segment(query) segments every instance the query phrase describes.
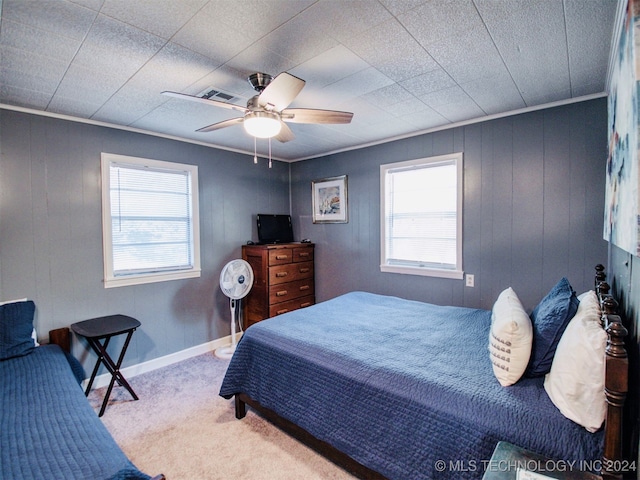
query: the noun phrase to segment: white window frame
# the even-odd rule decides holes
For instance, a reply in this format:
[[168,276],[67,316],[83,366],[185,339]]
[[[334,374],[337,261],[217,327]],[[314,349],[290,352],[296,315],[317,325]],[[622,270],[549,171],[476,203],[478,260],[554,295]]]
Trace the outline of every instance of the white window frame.
[[[449,154],[380,165],[380,185],[381,201],[380,220],[381,242],[381,259],[380,268],[381,272],[417,275],[457,279],[462,279],[464,275],[462,266],[463,190],[463,152]],[[454,162],[456,166],[457,183],[456,214],[456,265],[452,268],[439,268],[431,266],[404,265],[390,264],[387,257],[387,244],[386,239],[387,235],[386,214],[387,207],[386,182],[387,174],[395,170],[418,169],[450,162]]]
[[[200,255],[198,166],[106,153],[102,152],[101,156],[102,210],[103,242],[104,276],[104,287],[108,288],[142,284],[198,277],[201,277]],[[164,170],[187,173],[190,181],[191,199],[191,217],[193,260],[191,267],[182,269],[140,272],[121,275],[114,275],[112,224],[110,192],[111,188],[110,167],[114,164],[128,165],[134,168]]]

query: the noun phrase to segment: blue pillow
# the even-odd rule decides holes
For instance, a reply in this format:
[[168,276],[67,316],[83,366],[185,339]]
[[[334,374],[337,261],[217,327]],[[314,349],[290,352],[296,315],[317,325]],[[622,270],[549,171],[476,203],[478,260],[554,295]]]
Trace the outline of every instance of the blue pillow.
[[525,373],[527,377],[535,377],[544,375],[549,372],[558,343],[567,325],[576,312],[579,302],[568,280],[563,277],[551,290],[534,309],[530,317],[533,325],[533,342],[530,362]]
[[0,360],[3,360],[28,354],[36,347],[32,336],[35,307],[34,301],[26,300],[0,305]]

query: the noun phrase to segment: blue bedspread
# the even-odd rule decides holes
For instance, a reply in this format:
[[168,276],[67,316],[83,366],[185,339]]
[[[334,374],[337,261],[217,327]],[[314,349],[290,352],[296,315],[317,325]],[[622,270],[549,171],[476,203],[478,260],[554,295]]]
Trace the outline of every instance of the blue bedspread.
[[56,345],[39,346],[30,354],[0,362],[0,480],[57,479],[74,480],[125,479],[150,479],[148,475],[139,472],[120,449],[89,404],[62,350]]
[[244,334],[230,363],[219,394],[226,398],[242,392],[389,479],[481,478],[497,442],[504,440],[552,458],[570,461],[595,460],[601,457],[603,432],[592,434],[564,417],[549,399],[543,387],[543,378],[524,379],[510,387],[502,387],[494,377],[488,353],[488,340],[491,311],[441,306],[360,292],[353,292],[323,303],[266,320],[250,327]]

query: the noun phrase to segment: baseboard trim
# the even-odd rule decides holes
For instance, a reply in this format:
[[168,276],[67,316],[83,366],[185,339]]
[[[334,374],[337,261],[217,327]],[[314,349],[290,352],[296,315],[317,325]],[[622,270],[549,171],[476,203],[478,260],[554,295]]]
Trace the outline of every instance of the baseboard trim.
[[[218,348],[231,345],[231,335],[180,351],[121,369],[122,373],[127,380],[138,375],[152,371],[200,355],[215,351]],[[111,380],[111,375],[107,373],[96,376],[92,388],[95,389],[108,386]],[[85,389],[89,379],[85,379],[82,384],[83,389]],[[242,337],[242,333],[238,333],[236,336],[238,340]]]

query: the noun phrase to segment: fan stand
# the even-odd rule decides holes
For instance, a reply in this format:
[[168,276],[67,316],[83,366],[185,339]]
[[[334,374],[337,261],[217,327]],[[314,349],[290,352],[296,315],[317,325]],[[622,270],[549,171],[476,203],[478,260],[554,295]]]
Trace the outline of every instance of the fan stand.
[[237,344],[236,335],[236,318],[235,314],[236,310],[236,303],[239,301],[235,299],[230,299],[231,323],[231,332],[232,342],[230,346],[221,347],[215,350],[215,356],[222,359],[231,359],[236,349]]

